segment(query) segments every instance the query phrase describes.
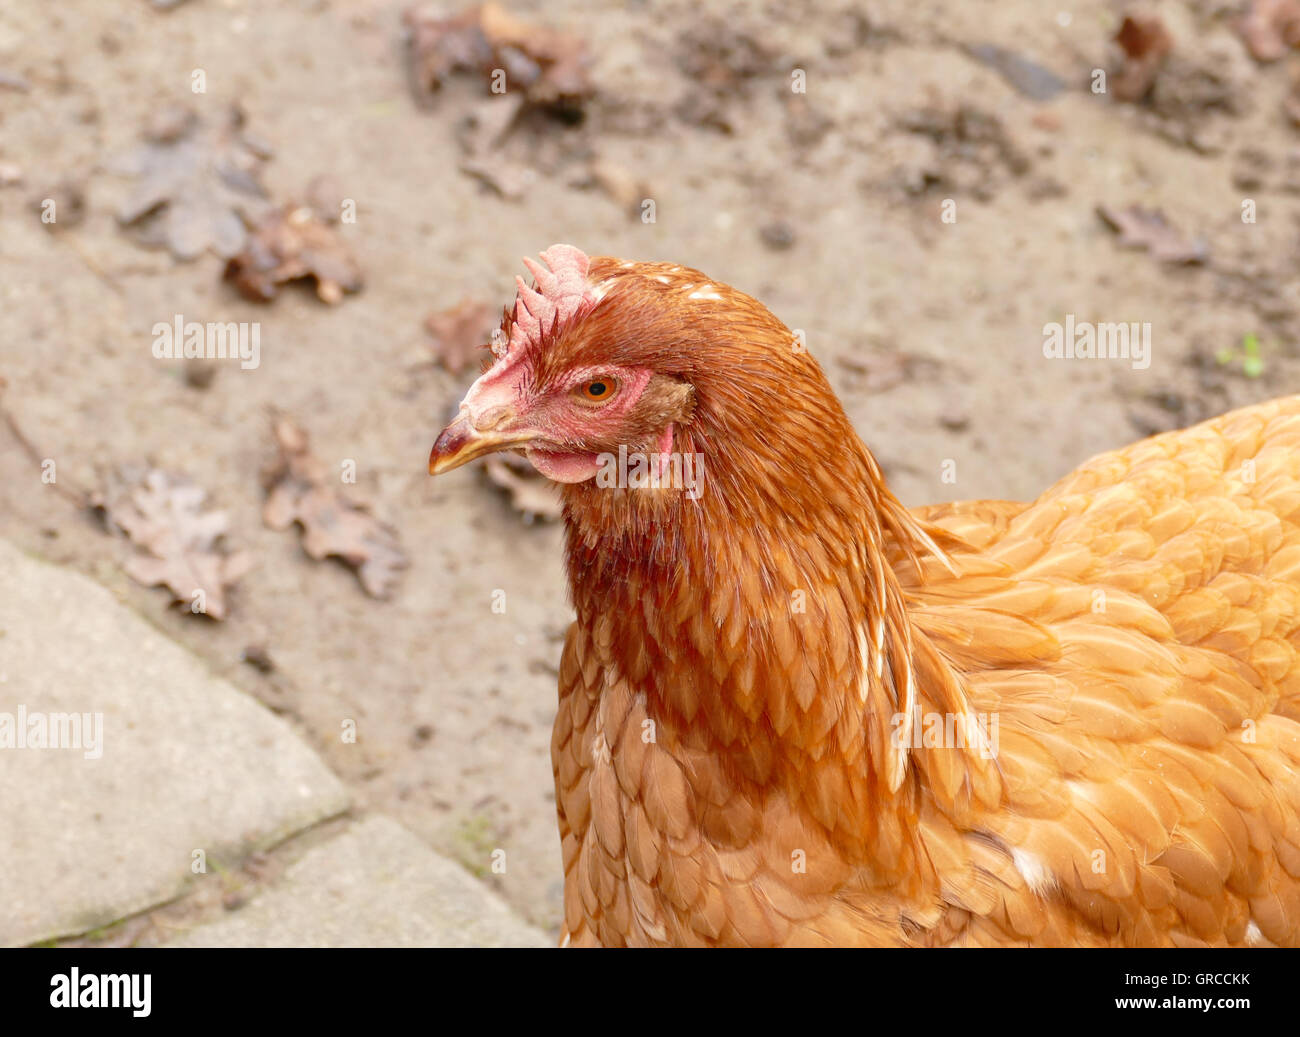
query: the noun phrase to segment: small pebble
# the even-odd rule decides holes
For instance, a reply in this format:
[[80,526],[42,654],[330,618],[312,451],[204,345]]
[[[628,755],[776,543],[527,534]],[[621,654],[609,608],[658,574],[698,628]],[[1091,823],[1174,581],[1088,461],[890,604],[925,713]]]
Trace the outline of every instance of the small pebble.
[[275,665],[266,646],[261,644],[254,644],[245,647],[241,656],[242,661],[263,673],[270,673],[275,669]]
[[795,233],[789,224],[783,221],[777,221],[766,225],[760,229],[760,237],[765,246],[775,251],[784,251],[792,247],[795,241]]

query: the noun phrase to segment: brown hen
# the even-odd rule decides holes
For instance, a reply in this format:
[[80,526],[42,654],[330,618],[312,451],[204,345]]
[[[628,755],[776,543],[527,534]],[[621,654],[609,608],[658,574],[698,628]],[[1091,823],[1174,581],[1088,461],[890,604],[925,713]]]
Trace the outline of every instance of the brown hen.
[[1031,504],[980,502],[909,511],[894,498],[814,361],[786,327],[754,299],[681,266],[588,257],[568,246],[552,247],[506,316],[496,356],[432,451],[434,474],[496,449],[518,448],[563,488],[569,577],[577,615],[564,648],[552,749],[565,877],[565,943],[615,945],[1300,945],[1300,397],[1282,398],[1094,458]]

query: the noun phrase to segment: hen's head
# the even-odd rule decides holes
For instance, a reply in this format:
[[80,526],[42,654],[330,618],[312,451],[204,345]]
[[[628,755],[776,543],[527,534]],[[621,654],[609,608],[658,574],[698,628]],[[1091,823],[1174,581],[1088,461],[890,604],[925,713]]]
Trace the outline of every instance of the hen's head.
[[608,257],[589,258],[571,245],[555,245],[541,254],[544,265],[525,261],[536,282],[531,288],[520,278],[514,306],[507,310],[493,349],[495,360],[469,390],[454,421],[439,435],[430,458],[430,473],[439,474],[495,450],[522,449],[538,471],[558,482],[577,485],[592,481],[606,458],[642,454],[663,468],[674,451],[698,454],[716,478],[725,459],[718,451],[750,453],[746,475],[798,476],[809,465],[808,453],[853,433],[818,367],[788,329],[757,301],[696,271],[665,263],[632,263]]
[[[828,731],[845,747],[861,737],[861,703],[874,701],[872,736],[891,791],[900,788],[907,752],[889,748],[887,714],[913,715],[912,639],[903,593],[892,567],[894,546],[921,568],[921,553],[943,556],[917,520],[891,495],[822,373],[799,339],[759,302],[696,271],[668,264],[589,258],[572,246],[556,245],[542,254],[545,266],[529,263],[536,286],[520,285],[494,348],[495,359],[470,389],[456,418],[438,437],[429,461],[434,475],[493,451],[521,448],[542,473],[565,484],[566,553],[574,606],[632,686],[684,721],[709,725],[717,745],[738,747],[734,765],[746,774],[767,776],[774,765],[773,736],[796,742],[791,773],[803,774],[807,759],[823,759]],[[647,459],[668,457],[655,478],[634,482],[622,459],[640,451],[637,473],[644,477]],[[665,472],[685,475],[688,460],[703,479],[694,486],[662,478]],[[833,819],[842,806],[833,794],[822,801]],[[606,480],[611,456],[619,458],[618,480]]]

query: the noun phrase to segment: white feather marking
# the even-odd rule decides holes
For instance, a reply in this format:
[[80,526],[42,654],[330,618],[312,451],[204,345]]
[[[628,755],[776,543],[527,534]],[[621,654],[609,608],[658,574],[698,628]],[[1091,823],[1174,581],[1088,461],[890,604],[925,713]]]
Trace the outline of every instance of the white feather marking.
[[715,291],[713,285],[708,285],[700,289],[692,292],[688,295],[688,299],[693,300],[704,300],[719,301],[723,298],[719,293]]
[[1246,939],[1248,944],[1252,946],[1256,946],[1264,942],[1264,937],[1258,925],[1253,920],[1248,923],[1246,931]]
[[[904,699],[898,718],[899,722],[891,742],[889,762],[886,768],[886,778],[890,792],[897,792],[902,784],[907,772],[916,717],[915,694],[912,669],[908,666]],[[896,693],[896,679],[892,664],[889,668],[889,680]]]
[[884,580],[878,580],[878,612],[873,622],[874,646],[874,661],[875,675],[878,680],[881,676],[884,657],[884,618],[886,611]]
[[1073,779],[1067,779],[1064,784],[1068,792],[1074,797],[1088,802],[1092,802],[1093,789],[1089,784]]
[[1032,892],[1038,895],[1044,895],[1056,886],[1056,881],[1041,857],[1027,851],[1012,847],[1011,852],[1013,864]]
[[912,722],[916,709],[916,699],[914,675],[913,668],[909,664],[907,671],[905,690],[905,694],[902,711],[907,720],[903,721],[909,737],[904,741],[903,745],[909,745]]
[[944,567],[952,576],[957,577],[960,573],[957,567],[949,555],[938,546],[929,534],[918,526],[915,534],[922,544]]
[[665,275],[654,275],[653,279],[662,284],[666,285],[670,283],[670,278]]
[[[591,752],[593,763],[609,765],[613,759],[603,727],[604,715],[602,710],[598,709],[592,723],[594,733],[591,744]],[[605,670],[606,687],[611,686],[615,679],[613,666]]]
[[858,686],[858,695],[860,702],[865,705],[868,697],[869,680],[866,671],[866,667],[869,656],[869,648],[865,629],[859,625],[857,629],[857,641],[859,657],[862,664],[862,671]]

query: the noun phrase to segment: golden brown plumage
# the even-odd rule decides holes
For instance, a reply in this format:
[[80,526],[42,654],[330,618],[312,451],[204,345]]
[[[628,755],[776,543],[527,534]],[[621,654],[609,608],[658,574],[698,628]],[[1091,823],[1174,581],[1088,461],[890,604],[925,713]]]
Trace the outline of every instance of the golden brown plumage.
[[[755,300],[682,267],[593,259],[558,245],[537,272],[540,303],[524,290],[507,324],[512,347],[483,378],[433,452],[435,472],[492,449],[525,443],[536,464],[564,481],[569,578],[577,617],[565,643],[552,748],[565,876],[565,941],[577,944],[1089,945],[1300,944],[1300,396],[1259,405],[1093,459],[1031,503],[981,502],[907,511],[892,497],[817,366],[785,327]],[[675,489],[609,488],[582,476],[598,451],[663,444],[703,457],[706,490],[697,500]],[[608,381],[624,398],[588,423],[567,401],[569,372]]]

